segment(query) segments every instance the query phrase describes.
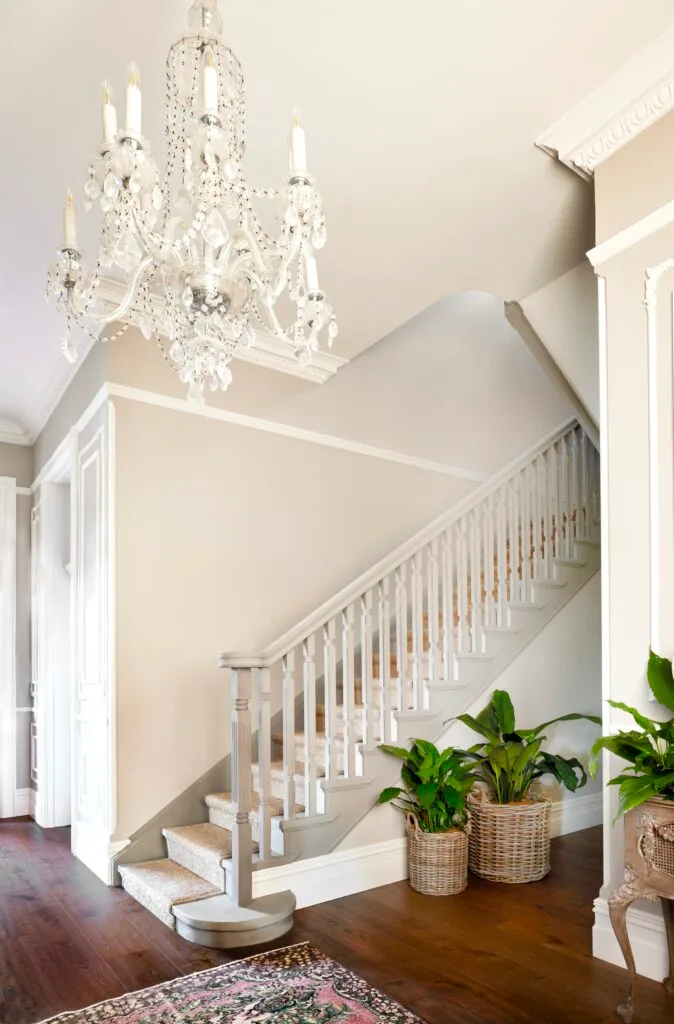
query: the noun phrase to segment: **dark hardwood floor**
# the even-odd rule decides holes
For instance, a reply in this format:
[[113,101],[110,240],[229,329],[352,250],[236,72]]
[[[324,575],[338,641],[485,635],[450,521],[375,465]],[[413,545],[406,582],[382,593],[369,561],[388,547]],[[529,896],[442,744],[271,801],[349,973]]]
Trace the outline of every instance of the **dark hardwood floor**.
[[[278,945],[308,940],[433,1024],[608,1024],[624,992],[626,972],[595,960],[590,956],[591,906],[601,881],[601,836],[598,828],[554,841],[552,874],[543,882],[524,886],[496,886],[471,878],[469,889],[456,898],[421,897],[403,882],[297,912],[295,928]],[[42,831],[30,821],[0,822],[0,1024],[34,1024],[44,1018],[218,964],[233,957],[184,942],[120,890],[107,888],[69,854],[69,830]],[[673,1024],[674,1003],[659,985],[645,980],[641,982],[638,1020],[646,1024]]]

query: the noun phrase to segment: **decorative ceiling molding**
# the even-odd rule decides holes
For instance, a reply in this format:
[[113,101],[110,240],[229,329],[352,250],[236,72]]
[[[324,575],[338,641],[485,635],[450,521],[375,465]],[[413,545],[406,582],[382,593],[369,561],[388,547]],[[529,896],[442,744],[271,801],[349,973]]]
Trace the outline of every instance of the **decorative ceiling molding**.
[[591,180],[596,167],[674,108],[674,27],[664,33],[550,128],[538,137],[536,145],[550,155],[558,159],[586,180]]
[[[324,383],[349,361],[329,352],[319,351],[313,355],[312,364],[303,368],[284,344],[272,335],[257,332],[255,345],[247,350],[239,348],[235,358],[263,367],[285,373],[319,384]],[[13,443],[33,444],[59,403],[79,368],[95,343],[90,337],[85,336],[79,348],[77,362],[73,365],[61,357],[30,418],[30,433],[25,434],[25,440]],[[120,283],[108,278],[102,278],[98,298],[101,305],[113,308],[120,304],[124,290]],[[143,316],[132,309],[123,320],[134,326],[139,326]],[[152,295],[153,304],[159,306],[160,300]]]
[[5,419],[0,419],[0,442],[21,445],[29,445],[32,443],[30,435],[16,422]]

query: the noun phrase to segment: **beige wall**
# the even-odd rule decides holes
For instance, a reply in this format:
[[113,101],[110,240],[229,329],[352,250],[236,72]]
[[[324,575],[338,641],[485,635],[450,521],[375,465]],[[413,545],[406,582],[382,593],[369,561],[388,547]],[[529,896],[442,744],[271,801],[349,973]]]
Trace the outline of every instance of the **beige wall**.
[[595,169],[596,243],[601,242],[656,210],[674,198],[672,183],[674,179],[674,112],[666,115]]
[[0,476],[15,478],[18,487],[27,487],[31,485],[33,477],[33,451],[31,447],[0,442]]
[[346,452],[119,399],[116,405],[117,547],[117,648],[119,803],[118,838],[128,836],[228,752],[228,698],[225,675],[216,666],[221,650],[257,649],[269,643],[476,486],[470,482]]

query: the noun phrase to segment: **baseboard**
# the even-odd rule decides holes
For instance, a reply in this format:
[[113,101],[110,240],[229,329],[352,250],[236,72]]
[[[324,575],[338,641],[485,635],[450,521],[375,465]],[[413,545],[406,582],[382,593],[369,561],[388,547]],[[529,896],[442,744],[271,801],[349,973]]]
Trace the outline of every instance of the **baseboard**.
[[35,810],[34,804],[35,795],[34,791],[29,788],[15,790],[14,797],[14,817],[34,816]]
[[103,832],[89,828],[80,823],[72,826],[72,853],[100,879],[108,885],[115,885],[115,873],[116,859],[123,848],[128,844],[128,840],[110,843],[108,836]]
[[[628,911],[628,929],[638,973],[660,983],[669,973],[667,945],[664,920],[659,906],[650,912],[633,905]],[[594,956],[618,966],[625,967],[625,962],[614,934],[609,917],[607,900],[598,897],[594,902],[595,921],[592,935]]]
[[553,838],[573,833],[591,827],[601,825],[603,821],[603,795],[601,791],[596,793],[571,796],[553,803],[551,811],[551,834]]
[[291,889],[297,900],[297,908],[311,906],[406,879],[408,875],[407,864],[407,840],[403,837],[375,844],[343,851],[337,851],[320,857],[297,861],[280,867],[261,870],[253,874],[253,897],[272,894],[287,889]]
[[[298,908],[307,907],[403,880],[408,878],[406,838],[401,837],[378,843],[331,853],[324,856],[296,861],[279,867],[260,870],[253,874],[253,896],[258,897],[289,889],[296,895]],[[573,832],[602,823],[602,793],[571,798],[554,803],[552,808],[551,827],[553,837]]]

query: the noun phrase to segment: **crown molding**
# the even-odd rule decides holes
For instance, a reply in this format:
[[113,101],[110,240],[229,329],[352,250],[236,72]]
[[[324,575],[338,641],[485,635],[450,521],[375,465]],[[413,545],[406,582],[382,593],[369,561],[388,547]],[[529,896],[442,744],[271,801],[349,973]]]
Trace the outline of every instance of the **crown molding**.
[[0,419],[0,442],[5,443],[29,446],[32,442],[29,433],[22,428],[18,423],[5,419]]
[[555,124],[536,139],[536,146],[559,160],[585,180],[591,180],[595,168],[674,108],[674,27],[672,27],[604,82]]

